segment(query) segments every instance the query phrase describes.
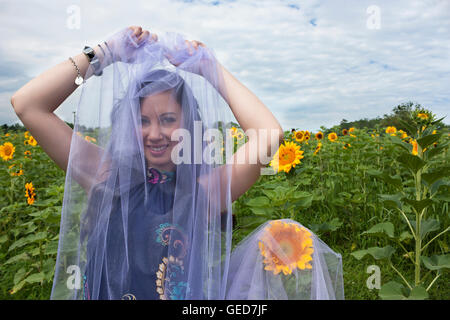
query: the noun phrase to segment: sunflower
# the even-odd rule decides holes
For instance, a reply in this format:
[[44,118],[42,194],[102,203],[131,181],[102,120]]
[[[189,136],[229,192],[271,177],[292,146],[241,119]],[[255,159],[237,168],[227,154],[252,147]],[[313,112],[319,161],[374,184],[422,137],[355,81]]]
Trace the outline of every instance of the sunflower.
[[412,146],[413,144],[412,154],[414,155],[418,155],[418,144],[416,140],[417,139],[415,139],[411,141]]
[[305,135],[304,131],[296,131],[294,134],[295,140],[298,142],[302,142],[304,140],[305,136]]
[[270,162],[269,165],[273,167],[277,172],[285,171],[287,174],[291,169],[291,168],[300,163],[300,159],[305,157],[301,155],[305,152],[301,151],[299,146],[293,142],[285,142],[285,144],[280,145],[279,149],[278,149],[273,158]]
[[352,127],[347,131],[350,133],[354,132],[355,128],[353,127]]
[[305,135],[304,142],[305,140],[306,144],[308,144],[308,140],[310,140],[310,135]]
[[322,143],[319,142],[313,154],[316,155],[320,150],[322,146]]
[[385,132],[392,135],[393,137],[397,131],[396,127],[394,126],[389,126],[387,127]]
[[37,141],[35,140],[33,136],[29,136],[28,140],[27,140],[29,145],[35,146],[37,145]]
[[[22,164],[18,164],[20,165],[20,169],[17,169],[10,173],[11,176],[19,176],[23,175]],[[15,165],[16,164],[13,164],[9,166],[8,169],[12,169]]]
[[342,132],[343,135],[347,135],[348,134],[348,130],[347,129],[343,129]]
[[345,146],[344,144],[343,149],[347,149],[347,148],[351,147],[351,144],[347,143],[345,143]]
[[316,132],[315,138],[318,140],[322,140],[323,138],[323,134],[320,130],[317,134]]
[[310,134],[311,135],[309,131],[306,130],[305,132],[305,136],[309,136],[310,138]]
[[333,142],[337,140],[338,138],[336,133],[334,132],[328,134],[328,139]]
[[403,139],[407,137],[408,137],[408,136],[406,132],[402,130],[398,130],[398,132],[402,134],[401,139]]
[[235,127],[231,127],[230,131],[231,137],[235,137],[237,135],[238,131],[239,130]]
[[285,222],[277,220],[271,222],[264,230],[262,235],[258,243],[261,255],[263,256],[264,269],[272,272],[276,275],[282,271],[285,275],[291,274],[295,270],[312,269],[311,260],[312,262],[313,244],[310,232],[305,228],[291,222]]
[[96,139],[92,137],[86,135],[84,139],[89,142],[96,142]]
[[417,117],[423,120],[427,120],[429,118],[428,114],[424,113],[419,113],[418,112]]
[[24,134],[25,138],[28,139],[29,137],[29,131],[26,131]]
[[32,182],[28,183],[27,182],[25,186],[26,192],[25,190],[25,195],[27,198],[27,202],[30,206],[31,205],[34,203],[36,195],[34,191],[35,191],[35,187],[34,189]]
[[12,171],[11,176],[19,176],[23,175],[23,170],[21,169],[15,172],[13,172]]
[[9,142],[7,142],[0,146],[0,155],[4,161],[6,161],[12,159],[15,151],[15,148],[13,144]]
[[236,137],[238,140],[242,140],[244,138],[244,134],[242,132],[238,132],[236,135]]

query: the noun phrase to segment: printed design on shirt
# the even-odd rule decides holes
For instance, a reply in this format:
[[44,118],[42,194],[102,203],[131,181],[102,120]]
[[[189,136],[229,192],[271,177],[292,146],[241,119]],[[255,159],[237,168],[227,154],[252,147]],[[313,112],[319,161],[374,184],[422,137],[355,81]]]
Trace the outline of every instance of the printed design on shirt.
[[171,254],[175,257],[179,259],[183,259],[187,252],[187,238],[185,234],[179,226],[173,224],[167,223],[162,223],[158,228],[156,232],[157,234],[156,241],[164,246],[168,246]]
[[147,181],[152,184],[163,183],[170,181],[174,179],[175,172],[172,172],[160,171],[157,169],[152,167],[148,167],[147,170]]
[[89,289],[88,290],[87,278],[85,274],[83,277],[83,299],[86,300],[90,300]]
[[188,243],[186,235],[179,226],[168,223],[163,223],[158,227],[156,241],[162,245],[168,247],[168,256],[162,258],[162,261],[159,265],[156,274],[156,290],[161,300],[181,300],[186,296],[187,284],[185,280],[185,271],[183,258],[186,256]]
[[124,294],[121,299],[122,300],[136,300],[136,298],[133,294],[129,293],[125,294]]

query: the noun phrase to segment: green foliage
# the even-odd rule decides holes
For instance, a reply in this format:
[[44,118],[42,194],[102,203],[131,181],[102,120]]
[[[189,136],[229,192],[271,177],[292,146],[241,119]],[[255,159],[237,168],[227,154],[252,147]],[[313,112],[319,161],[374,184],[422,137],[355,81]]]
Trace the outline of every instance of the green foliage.
[[[343,126],[335,126],[338,142],[330,142],[325,137],[331,130],[323,127],[324,138],[322,149],[314,156],[317,143],[315,139],[300,144],[305,156],[297,166],[288,173],[262,176],[246,193],[233,203],[234,226],[233,239],[234,245],[263,223],[271,219],[290,218],[299,222],[315,233],[334,250],[342,254],[343,259],[346,299],[449,299],[449,261],[448,228],[450,221],[448,208],[450,183],[449,178],[448,129],[436,119],[413,121],[419,111],[427,111],[420,107],[413,111],[412,105],[401,105],[393,112],[398,122],[378,121],[345,122],[344,128],[355,127],[354,137],[341,134]],[[39,146],[23,145],[23,126],[3,128],[11,134],[7,137],[0,130],[0,144],[11,141],[16,148],[13,160],[0,160],[0,299],[49,299],[58,244],[59,226],[65,175],[48,157]],[[366,289],[365,282],[368,276],[365,269],[375,260],[380,267],[383,285],[379,291]],[[418,141],[423,157],[411,155],[412,146],[408,138],[404,139],[384,133],[385,126],[397,125]],[[31,181],[36,189],[36,200],[31,206],[26,201],[24,184]],[[7,168],[13,163],[23,165],[24,175],[11,177],[12,169]],[[418,260],[420,268],[419,283],[415,283]],[[290,132],[286,132],[285,141],[295,141]],[[24,156],[26,149],[31,151],[30,159]],[[89,129],[93,136],[97,136],[95,129]],[[346,142],[351,145],[346,149],[342,148]]]

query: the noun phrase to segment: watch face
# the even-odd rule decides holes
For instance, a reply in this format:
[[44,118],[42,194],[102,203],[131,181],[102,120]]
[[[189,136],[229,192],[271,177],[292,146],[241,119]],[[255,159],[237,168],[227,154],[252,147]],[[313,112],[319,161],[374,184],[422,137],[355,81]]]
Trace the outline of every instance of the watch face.
[[91,61],[92,59],[95,55],[95,51],[91,48],[87,46],[86,46],[83,51],[89,58]]

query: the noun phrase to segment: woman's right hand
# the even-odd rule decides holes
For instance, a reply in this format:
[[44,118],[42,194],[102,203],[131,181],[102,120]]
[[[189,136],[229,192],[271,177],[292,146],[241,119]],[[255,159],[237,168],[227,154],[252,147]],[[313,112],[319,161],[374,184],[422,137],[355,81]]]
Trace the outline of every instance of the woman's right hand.
[[146,42],[154,42],[158,41],[157,35],[151,33],[147,30],[143,30],[141,26],[131,26],[122,30],[115,34],[106,41],[107,46],[106,50],[110,50],[112,61],[110,62],[115,62],[119,61],[129,63],[133,62],[136,54],[136,50],[140,47]]

